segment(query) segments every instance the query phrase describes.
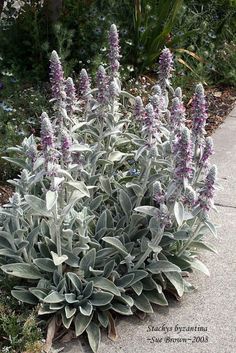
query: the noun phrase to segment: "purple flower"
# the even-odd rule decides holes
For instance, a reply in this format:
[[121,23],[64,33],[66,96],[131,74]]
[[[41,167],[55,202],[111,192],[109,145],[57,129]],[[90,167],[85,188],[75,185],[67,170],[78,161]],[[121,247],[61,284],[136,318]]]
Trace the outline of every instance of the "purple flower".
[[213,141],[211,137],[207,137],[205,140],[205,144],[203,150],[202,156],[199,162],[200,166],[205,167],[207,167],[209,163],[209,159],[213,153]]
[[65,85],[65,89],[67,100],[67,104],[66,104],[68,115],[73,114],[76,108],[77,99],[76,94],[76,90],[74,84],[74,83],[71,77],[70,77],[66,80]]
[[192,144],[190,136],[190,132],[188,128],[184,127],[181,131],[180,133],[180,137],[178,138],[177,142],[174,147],[175,160],[175,164],[174,177],[177,182],[181,182],[182,183],[185,179],[189,179],[191,178],[193,173],[192,164],[193,151]]
[[109,35],[109,44],[110,48],[109,53],[109,57],[111,68],[112,77],[113,76],[117,76],[118,71],[120,66],[119,61],[120,56],[119,51],[119,37],[116,25],[114,24],[112,24],[110,28]]
[[96,78],[97,80],[97,86],[98,90],[97,99],[99,103],[103,104],[106,102],[107,98],[107,76],[104,68],[101,64],[98,69]]
[[37,148],[36,144],[31,144],[27,150],[26,155],[30,160],[32,164],[36,161],[38,150],[37,152]]
[[68,165],[72,161],[70,148],[72,144],[72,142],[71,138],[67,132],[65,131],[63,131],[61,137],[61,148],[62,158],[65,165]]
[[179,131],[181,127],[184,123],[185,119],[185,109],[183,105],[183,104],[178,97],[175,97],[172,101],[172,105],[171,109],[170,120],[171,126],[170,126],[172,131],[178,134]]
[[193,124],[192,131],[195,138],[195,139],[199,137],[202,138],[205,133],[205,128],[207,117],[207,113],[205,96],[204,91],[202,84],[198,84],[196,87],[195,92],[193,99],[192,105],[193,111]]
[[213,165],[210,169],[206,177],[204,185],[199,192],[198,203],[200,207],[203,211],[209,211],[210,209],[213,205],[213,200],[215,189],[215,185],[217,173],[217,169],[215,165]]
[[144,117],[144,113],[145,113],[143,104],[142,100],[140,96],[137,96],[135,99],[134,107],[134,111],[133,112],[135,120],[140,122],[143,121]]
[[44,152],[48,150],[49,149],[54,148],[55,139],[53,129],[49,118],[47,114],[47,113],[43,112],[41,116],[41,141],[42,149]]
[[165,194],[162,189],[161,183],[158,181],[156,181],[153,185],[153,200],[157,202],[159,204],[163,204],[165,201]]
[[162,90],[165,90],[167,85],[169,84],[169,79],[171,78],[173,69],[173,57],[169,49],[167,48],[166,48],[162,50],[159,60],[158,79],[160,85]]
[[156,135],[158,126],[155,114],[153,107],[151,103],[148,103],[145,108],[144,128],[144,130],[147,130],[150,136],[154,136]]
[[64,75],[62,66],[58,55],[56,51],[54,50],[51,55],[50,62],[50,80],[51,84],[52,96],[55,100],[63,100],[67,97],[66,96],[64,88]]
[[185,194],[183,198],[183,203],[188,206],[192,208],[193,207],[195,206],[196,202],[196,193],[192,187],[191,186],[187,186],[185,192]]
[[79,76],[79,96],[87,101],[91,97],[88,94],[89,91],[91,90],[90,85],[90,80],[86,70],[84,69],[82,69]]
[[119,92],[120,90],[115,81],[114,80],[109,84],[108,91],[109,97],[112,101],[113,100],[117,97],[119,96]]

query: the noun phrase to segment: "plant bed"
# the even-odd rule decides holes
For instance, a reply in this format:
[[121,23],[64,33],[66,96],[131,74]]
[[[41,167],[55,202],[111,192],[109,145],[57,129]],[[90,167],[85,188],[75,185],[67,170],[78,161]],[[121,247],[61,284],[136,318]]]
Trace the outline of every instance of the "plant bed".
[[207,116],[205,96],[203,86],[198,84],[194,93],[191,130],[187,127],[181,88],[172,88],[173,60],[170,50],[164,49],[160,57],[158,79],[145,106],[140,98],[122,90],[119,74],[119,41],[116,26],[112,24],[109,35],[109,66],[98,66],[96,87],[91,88],[87,72],[83,69],[80,74],[78,95],[71,78],[65,79],[58,54],[53,50],[50,63],[53,113],[50,119],[46,111],[42,113],[40,137],[32,136],[24,139],[21,145],[8,149],[18,157],[5,157],[5,160],[16,164],[22,168],[19,176],[10,182],[16,190],[5,206],[1,208],[0,249],[0,268],[7,276],[21,278],[21,282],[12,289],[11,294],[18,300],[38,308],[38,315],[47,322],[48,330],[44,351],[50,351],[53,338],[71,329],[79,336],[86,332],[90,346],[94,352],[98,351],[102,328],[108,329],[110,336],[115,336],[114,315],[131,315],[135,312],[153,313],[152,304],[169,305],[165,293],[170,293],[179,299],[185,292],[189,292],[194,288],[186,279],[186,274],[196,269],[208,275],[207,267],[197,258],[200,250],[216,251],[204,240],[208,233],[217,234],[207,212],[214,208],[213,198],[216,186],[216,167],[210,165],[209,159],[213,151],[212,141],[205,131]]

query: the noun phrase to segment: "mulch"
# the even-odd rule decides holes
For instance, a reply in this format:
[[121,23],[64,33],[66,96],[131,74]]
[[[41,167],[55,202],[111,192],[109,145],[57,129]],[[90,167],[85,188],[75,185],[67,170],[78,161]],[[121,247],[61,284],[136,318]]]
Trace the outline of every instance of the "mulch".
[[[208,135],[212,135],[215,131],[224,121],[229,113],[233,108],[236,103],[236,88],[226,87],[218,87],[214,88],[209,88],[205,90],[208,104],[208,118],[207,122],[206,129]],[[6,204],[9,198],[13,192],[13,188],[9,185],[0,181],[0,205]],[[186,110],[186,115],[188,121],[191,117],[191,100],[187,103]]]

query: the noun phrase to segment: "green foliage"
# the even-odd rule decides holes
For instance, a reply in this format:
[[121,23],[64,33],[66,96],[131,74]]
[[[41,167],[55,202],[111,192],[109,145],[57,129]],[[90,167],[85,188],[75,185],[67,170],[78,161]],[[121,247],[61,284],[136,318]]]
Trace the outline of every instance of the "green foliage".
[[36,312],[31,310],[31,308],[21,304],[12,297],[11,297],[9,289],[12,285],[16,285],[16,281],[13,282],[4,276],[0,282],[1,287],[0,308],[0,352],[19,353],[39,353],[42,348],[42,333],[36,320]]
[[[191,82],[199,80],[209,83],[222,83],[235,85],[235,75],[234,70],[235,64],[235,52],[234,39],[236,28],[236,5],[234,1],[227,1],[215,0],[210,2],[204,1],[198,1],[192,0],[186,2],[180,13],[179,11],[178,21],[174,29],[173,34],[172,43],[181,48],[184,48],[201,57],[202,61],[197,60],[192,56],[187,53],[181,53],[181,57],[187,65],[191,68],[188,72],[188,77],[186,77],[186,68],[182,63],[177,66],[181,76],[182,75],[184,83],[188,81]],[[178,84],[182,83],[180,78]],[[179,54],[177,50],[177,60]]]

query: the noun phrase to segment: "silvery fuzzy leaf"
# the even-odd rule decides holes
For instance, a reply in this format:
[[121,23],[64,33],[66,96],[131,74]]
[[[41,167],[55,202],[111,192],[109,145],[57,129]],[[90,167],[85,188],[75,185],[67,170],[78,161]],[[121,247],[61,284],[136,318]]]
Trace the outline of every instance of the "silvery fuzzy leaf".
[[129,286],[132,282],[135,276],[135,274],[133,273],[129,273],[125,275],[120,278],[117,279],[115,283],[117,286],[125,288]]
[[71,319],[69,318],[73,317],[77,310],[76,308],[68,306],[67,304],[65,307],[65,315],[67,319]]
[[67,303],[71,304],[75,303],[79,303],[79,300],[77,299],[75,294],[73,293],[66,293],[65,295],[65,299]]
[[47,210],[46,203],[45,201],[33,195],[26,195],[25,198],[26,201],[29,206],[33,209],[36,214],[44,216],[49,218],[53,216],[52,213]]
[[82,314],[86,316],[90,316],[92,314],[93,308],[92,303],[91,305],[90,301],[88,301],[84,303],[79,306],[79,309],[81,313]]
[[103,306],[109,304],[112,300],[114,296],[112,293],[111,293],[100,291],[101,292],[92,293],[94,294],[90,297],[90,301],[93,306]]
[[56,267],[52,260],[49,258],[36,258],[38,259],[34,259],[33,262],[38,268],[44,271],[49,272],[54,272],[56,269]]
[[79,313],[76,316],[75,321],[74,319],[75,331],[76,337],[80,336],[86,329],[90,323],[92,319],[93,315],[92,313],[90,316],[81,315],[83,314]]
[[41,273],[38,270],[36,266],[30,264],[24,263],[12,263],[14,264],[9,264],[1,266],[1,270],[9,275],[11,275],[17,277],[28,279],[39,279],[43,277]]
[[135,183],[129,182],[126,184],[126,188],[132,188],[135,194],[138,196],[142,194],[142,189],[140,185]]
[[75,273],[71,272],[67,272],[67,276],[70,280],[70,281],[73,286],[73,288],[79,292],[81,292],[83,288],[81,280],[79,276]]
[[115,299],[119,300],[119,302],[121,302],[127,305],[131,308],[134,304],[134,301],[132,297],[123,293],[122,293],[121,297]]
[[73,316],[69,318],[67,318],[65,312],[62,312],[61,314],[63,326],[67,329],[69,329],[70,326],[73,320]]
[[134,273],[135,276],[130,285],[132,285],[136,283],[144,278],[148,276],[148,272],[144,270],[136,270],[130,273]]
[[65,262],[67,259],[68,261],[68,257],[67,255],[63,255],[59,256],[55,252],[51,251],[51,256],[52,254],[53,264],[54,262],[55,266],[58,266]]
[[216,254],[218,254],[218,252],[212,245],[204,243],[205,242],[199,241],[193,241],[191,244],[191,248],[198,250],[207,250]]
[[64,308],[64,304],[65,305],[62,301],[61,303],[53,303],[49,304],[49,308],[53,310],[58,312],[59,311]]
[[12,296],[16,299],[22,302],[33,305],[37,305],[38,303],[38,299],[32,294],[27,290],[12,290],[11,293]]
[[80,262],[80,269],[82,272],[83,270],[85,274],[89,271],[89,267],[91,267],[93,268],[95,264],[96,255],[96,251],[95,249],[91,249],[83,256]]
[[105,328],[107,328],[109,323],[108,315],[106,311],[98,311],[98,320],[101,325]]
[[87,283],[83,291],[83,297],[85,298],[89,298],[93,292],[93,282],[91,281]]
[[181,272],[181,270],[179,267],[168,261],[162,260],[158,260],[160,261],[153,262],[146,266],[146,269],[150,271],[150,272],[154,274],[158,274],[162,272],[164,273],[171,272]]
[[180,230],[174,233],[174,239],[179,240],[186,240],[188,239],[190,235],[189,231]]
[[121,242],[120,240],[114,237],[103,237],[102,240],[111,245],[121,253],[122,255],[127,256],[128,254],[128,253],[125,247]]
[[65,299],[64,295],[61,294],[55,291],[53,291],[49,294],[43,299],[45,303],[60,303],[64,301]]
[[165,272],[165,275],[167,278],[175,288],[177,292],[180,297],[183,295],[184,291],[184,284],[183,279],[180,273],[178,272]]
[[184,218],[184,207],[182,203],[180,202],[175,202],[174,208],[174,212],[176,220],[179,226],[181,226],[183,222]]
[[69,181],[71,182],[67,182],[66,185],[68,185],[77,190],[81,192],[79,193],[86,195],[84,196],[90,197],[90,194],[88,189],[84,182],[80,181]]
[[89,344],[93,352],[95,353],[98,351],[101,339],[101,334],[99,326],[93,322],[90,322],[89,326],[87,327],[86,331],[88,338]]
[[147,150],[147,146],[146,145],[142,145],[136,152],[135,155],[134,159],[136,160],[134,161],[137,161],[145,150]]
[[126,157],[126,153],[125,153],[118,151],[113,151],[109,154],[108,159],[109,161],[113,162],[117,162],[121,160],[125,155]]
[[90,124],[94,122],[94,119],[88,122],[86,121],[75,124],[72,128],[72,132],[74,132],[84,126],[90,125]]
[[176,184],[173,182],[171,182],[168,187],[166,193],[166,198],[169,199],[173,194],[176,190],[177,188]]
[[147,313],[153,313],[153,310],[151,305],[149,301],[146,296],[143,293],[139,295],[134,295],[134,306],[135,306],[141,311]]
[[107,227],[107,213],[105,209],[101,214],[97,222],[96,227],[96,232],[97,234],[100,230],[108,228]]
[[46,315],[51,314],[56,312],[58,310],[54,309],[54,310],[50,308],[51,307],[47,304],[48,305],[43,304],[45,305],[39,307],[38,314],[39,315]]
[[133,314],[133,313],[130,307],[126,304],[127,305],[117,302],[113,302],[112,305],[112,311],[113,309],[116,313],[117,312],[122,315],[128,316]]
[[195,269],[200,271],[208,276],[210,276],[210,273],[208,269],[205,264],[200,261],[199,259],[195,258],[193,260],[192,258],[190,263],[191,267]]
[[40,288],[41,289],[37,288],[29,288],[29,291],[38,299],[42,301],[47,295],[48,293],[48,291]]
[[120,291],[114,283],[108,279],[103,277],[95,277],[90,279],[94,282],[94,287],[101,289],[105,291],[107,291],[117,296],[121,296]]
[[41,157],[40,157],[38,158],[37,158],[33,165],[33,171],[35,171],[40,167],[45,164],[45,158]]
[[91,201],[90,200],[89,206],[92,211],[96,211],[99,206],[100,206],[103,200],[103,195],[100,195],[98,196]]
[[139,281],[131,285],[131,287],[138,296],[142,293],[143,289],[143,285],[141,281]]
[[115,266],[115,260],[110,260],[112,261],[107,262],[104,267],[103,274],[104,277],[108,278],[111,274]]
[[48,192],[47,190],[46,197],[46,207],[49,212],[54,206],[57,202],[58,195],[57,191],[53,191],[49,190]]
[[148,300],[152,303],[162,306],[168,306],[168,303],[164,294],[159,292],[156,290],[152,290],[150,291],[145,291],[144,294]]
[[91,151],[91,148],[87,145],[77,144],[73,144],[70,148],[69,150],[72,152],[78,152]]
[[132,204],[128,195],[124,190],[120,190],[119,193],[119,201],[123,211],[124,211],[125,214],[128,219],[130,216],[130,215],[132,208]]
[[108,195],[112,195],[112,191],[111,184],[109,180],[109,178],[102,176],[100,176],[99,179],[101,186],[102,190],[106,192]]
[[24,159],[9,157],[3,157],[1,158],[9,162],[14,164],[23,169],[25,169],[29,170],[30,168],[30,166],[26,163]]
[[206,226],[208,228],[215,238],[217,238],[217,233],[216,228],[214,224],[208,220],[205,220],[204,223]]
[[[17,255],[18,254],[14,251],[10,249],[2,248],[0,250],[0,257],[2,256],[12,258],[16,259],[14,260],[18,262],[23,262],[22,257]],[[0,246],[2,246],[1,244],[1,240],[0,242]]]
[[134,209],[134,211],[139,212],[155,217],[157,217],[158,213],[158,209],[156,207],[150,206],[139,206]]

